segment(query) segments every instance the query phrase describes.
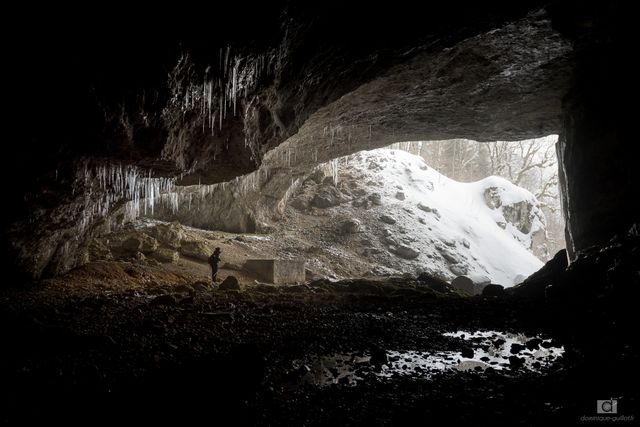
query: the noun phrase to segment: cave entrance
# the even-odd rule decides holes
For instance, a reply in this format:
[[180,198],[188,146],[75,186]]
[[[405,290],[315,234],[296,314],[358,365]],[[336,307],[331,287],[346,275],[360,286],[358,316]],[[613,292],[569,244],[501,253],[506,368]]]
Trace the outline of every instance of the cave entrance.
[[282,250],[293,256],[296,249],[321,276],[360,277],[426,273],[449,282],[465,276],[476,285],[468,292],[476,292],[490,282],[508,287],[520,283],[564,246],[564,223],[560,210],[555,149],[557,134],[541,138],[510,142],[479,142],[461,139],[456,140],[400,142],[381,149],[360,152],[335,159],[319,166],[299,182],[278,225]]

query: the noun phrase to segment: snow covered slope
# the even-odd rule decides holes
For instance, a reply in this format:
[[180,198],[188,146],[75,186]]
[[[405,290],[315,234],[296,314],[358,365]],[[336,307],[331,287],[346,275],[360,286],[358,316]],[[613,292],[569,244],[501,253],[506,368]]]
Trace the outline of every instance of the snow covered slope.
[[359,153],[338,160],[338,182],[335,186],[330,171],[324,179],[316,177],[306,180],[291,204],[300,212],[310,215],[331,217],[343,238],[329,243],[333,259],[358,256],[363,257],[373,266],[373,273],[429,272],[449,280],[461,275],[508,286],[514,285],[544,265],[529,250],[537,235],[544,232],[544,218],[537,201],[531,193],[502,178],[493,176],[473,183],[462,183],[449,179],[428,166],[422,158],[400,150],[379,149]]

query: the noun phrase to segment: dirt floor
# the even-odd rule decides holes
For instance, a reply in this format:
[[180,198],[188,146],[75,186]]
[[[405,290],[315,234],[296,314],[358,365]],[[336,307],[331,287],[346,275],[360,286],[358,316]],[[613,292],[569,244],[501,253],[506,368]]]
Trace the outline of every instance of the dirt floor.
[[[161,422],[268,425],[363,425],[448,424],[537,425],[548,421],[578,424],[582,416],[595,416],[596,399],[618,398],[621,415],[632,415],[637,405],[637,391],[631,380],[629,356],[611,349],[615,354],[588,355],[572,346],[567,334],[558,327],[553,313],[544,306],[508,296],[466,298],[437,292],[410,279],[402,278],[313,282],[292,287],[246,283],[240,291],[222,291],[202,280],[208,275],[206,267],[197,263],[156,267],[137,265],[120,260],[87,265],[55,280],[26,289],[0,290],[0,394],[0,420],[10,425],[59,421],[93,424],[120,422]],[[506,358],[503,370],[491,369],[475,371],[444,370],[422,375],[375,376],[392,351],[439,352],[463,352],[467,342],[444,332],[493,330],[543,336],[566,351],[554,362],[535,371],[518,368],[516,362]],[[371,356],[362,366],[362,379],[354,384],[340,379],[325,386],[308,381],[314,358],[337,354]]]

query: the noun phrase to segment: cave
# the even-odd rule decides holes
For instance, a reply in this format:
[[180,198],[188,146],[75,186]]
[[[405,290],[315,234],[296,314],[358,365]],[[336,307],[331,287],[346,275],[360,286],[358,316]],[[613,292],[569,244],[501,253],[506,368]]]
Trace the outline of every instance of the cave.
[[[4,423],[158,421],[285,425],[522,424],[633,421],[638,405],[638,342],[632,326],[640,281],[637,147],[629,133],[631,87],[629,6],[617,1],[494,1],[442,4],[330,2],[320,4],[289,1],[194,6],[67,9],[60,5],[13,11],[16,28],[6,50],[8,130],[2,171],[6,189],[2,247],[4,280],[0,286],[0,416]],[[554,178],[544,187],[556,189],[559,231],[552,251],[545,244],[543,200],[525,189],[506,162],[495,167],[492,148],[536,147],[544,140],[545,160],[553,159]],[[446,172],[430,148],[441,150],[475,147],[474,155]]]

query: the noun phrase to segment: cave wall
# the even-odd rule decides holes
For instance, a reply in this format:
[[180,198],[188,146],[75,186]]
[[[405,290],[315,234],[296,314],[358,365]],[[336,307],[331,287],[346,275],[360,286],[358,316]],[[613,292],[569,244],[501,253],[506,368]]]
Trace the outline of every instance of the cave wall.
[[[298,179],[318,164],[343,155],[404,140],[471,138],[478,140],[517,140],[561,132],[559,148],[568,240],[578,250],[629,224],[635,214],[628,201],[634,199],[637,176],[631,156],[620,155],[630,148],[621,135],[620,94],[628,80],[617,79],[624,68],[615,36],[616,7],[597,8],[554,2],[544,11],[539,2],[480,2],[469,8],[440,4],[425,16],[409,4],[391,8],[331,1],[321,5],[226,5],[215,16],[243,16],[241,24],[227,20],[213,27],[207,14],[154,18],[148,10],[112,34],[118,19],[91,29],[80,19],[81,31],[60,21],[51,29],[51,20],[29,20],[39,38],[15,46],[12,85],[17,118],[10,121],[10,137],[16,142],[7,147],[8,166],[2,170],[4,182],[13,182],[6,199],[13,208],[3,223],[3,258],[27,277],[57,274],[84,262],[85,248],[93,237],[127,222],[127,194],[116,194],[105,211],[103,199],[110,189],[100,184],[96,173],[82,174],[82,164],[113,164],[140,168],[140,174],[169,179],[180,207],[158,205],[155,217],[177,219],[191,225],[235,231],[258,231],[278,217]],[[194,199],[195,184],[207,184]],[[173,31],[158,34],[155,24]]]
[[559,176],[563,199],[563,211],[566,222],[566,235],[569,257],[573,259],[590,246],[604,243],[617,234],[625,234],[640,218],[636,205],[640,197],[640,170],[637,164],[639,151],[630,134],[623,131],[631,119],[627,100],[629,88],[635,84],[626,58],[629,40],[628,27],[623,21],[624,9],[618,2],[603,4],[592,2],[574,10],[563,10],[559,13],[557,26],[574,40],[575,66],[571,86],[563,103],[563,131],[557,144],[560,172]]

